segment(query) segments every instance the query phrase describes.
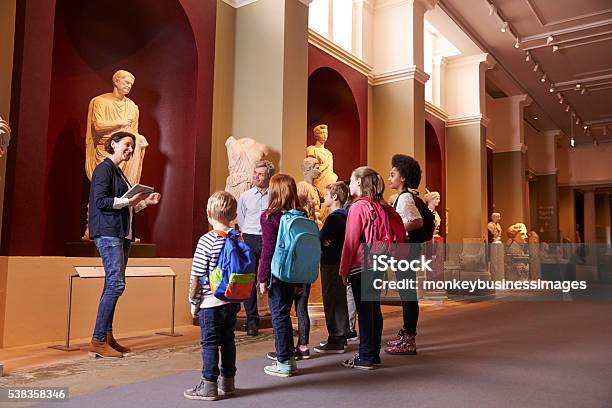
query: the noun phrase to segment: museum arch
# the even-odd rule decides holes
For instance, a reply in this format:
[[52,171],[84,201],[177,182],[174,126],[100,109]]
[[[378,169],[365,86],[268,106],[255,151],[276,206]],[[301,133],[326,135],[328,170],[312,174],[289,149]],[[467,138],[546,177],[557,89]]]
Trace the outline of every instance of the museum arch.
[[149,142],[144,161],[141,183],[155,186],[165,196],[163,205],[139,215],[136,234],[144,241],[158,244],[158,255],[189,256],[191,240],[179,226],[191,225],[192,220],[179,197],[193,188],[187,184],[193,169],[193,154],[196,133],[194,127],[198,59],[194,33],[181,3],[177,0],[163,2],[110,0],[103,4],[73,0],[58,0],[56,4],[47,147],[47,169],[48,180],[43,254],[62,255],[65,242],[79,240],[85,224],[89,184],[84,172],[87,108],[91,98],[112,90],[111,77],[117,69],[126,69],[137,77],[129,97],[139,105],[139,131]]
[[324,67],[316,69],[309,77],[308,84],[308,114],[307,119],[308,145],[313,144],[314,140],[312,129],[319,124],[327,124],[329,131],[329,139],[325,146],[334,154],[334,169],[340,180],[348,180],[353,169],[360,166],[360,119],[353,93],[345,80],[338,72],[331,68]]

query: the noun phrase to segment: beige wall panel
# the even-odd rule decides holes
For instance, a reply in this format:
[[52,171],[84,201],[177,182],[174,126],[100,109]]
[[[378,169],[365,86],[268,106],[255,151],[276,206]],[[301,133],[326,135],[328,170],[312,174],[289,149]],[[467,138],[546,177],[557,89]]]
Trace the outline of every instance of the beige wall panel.
[[608,144],[601,144],[596,147],[590,144],[586,145],[579,145],[575,148],[571,149],[558,149],[557,151],[559,174],[559,183],[563,185],[585,185],[608,184],[612,182],[612,168],[609,164],[612,153],[612,145]]
[[502,230],[505,237],[505,232],[508,227],[516,223],[527,223],[527,217],[524,210],[525,196],[525,160],[522,151],[512,152],[494,153],[493,158],[493,185],[495,210],[501,214],[502,218]]
[[284,50],[283,104],[282,151],[280,166],[282,172],[295,176],[297,181],[302,179],[300,167],[305,155],[305,150],[307,143],[308,77],[308,7],[297,0],[285,0],[285,18],[284,31],[285,35]]
[[573,242],[575,241],[575,207],[574,192],[571,187],[559,187],[558,191],[559,203],[559,225],[561,242],[565,238],[566,238]]
[[283,108],[283,59],[284,3],[277,0],[260,0],[237,9],[236,14],[234,101],[233,120],[233,133],[236,138],[250,137],[269,146],[275,151],[271,153],[272,159],[277,165],[282,150]]
[[486,158],[485,144],[486,140],[486,129],[478,124],[450,127],[446,129],[446,204],[449,211],[447,243],[462,243],[464,238],[486,238]]
[[374,158],[374,141],[375,137],[374,116],[374,105],[373,101],[374,87],[369,84],[368,87],[368,94],[367,131],[367,164],[369,165],[373,162]]
[[424,102],[414,106],[414,101],[424,101],[424,85],[414,80],[404,80],[370,87],[369,99],[371,103],[371,116],[369,133],[374,133],[368,137],[368,164],[383,174],[385,178],[390,167],[391,157],[395,154],[399,153],[411,155],[417,159],[421,165],[423,173],[421,186],[425,186],[425,135]]
[[[31,257],[1,257],[0,262],[0,285],[2,281],[2,276],[6,276],[5,305],[3,309],[4,323],[0,346],[5,347],[50,342],[63,343],[65,337],[68,288],[68,276],[74,272],[73,266],[86,266],[101,265],[101,258]],[[126,289],[117,306],[113,329],[119,336],[123,333],[160,329],[166,331],[170,328],[172,283],[169,277],[140,278],[127,278]],[[73,287],[71,338],[87,338],[91,336],[95,323],[98,304],[103,285],[103,279],[75,279]],[[191,325],[191,318],[187,299],[191,259],[140,259],[129,260],[129,266],[170,266],[176,274],[176,326]]]
[[232,125],[233,103],[235,30],[236,9],[221,0],[217,0],[216,32],[213,103],[212,141],[211,146],[211,168],[210,191],[223,190],[228,172],[228,163],[225,144],[226,139],[233,134]]

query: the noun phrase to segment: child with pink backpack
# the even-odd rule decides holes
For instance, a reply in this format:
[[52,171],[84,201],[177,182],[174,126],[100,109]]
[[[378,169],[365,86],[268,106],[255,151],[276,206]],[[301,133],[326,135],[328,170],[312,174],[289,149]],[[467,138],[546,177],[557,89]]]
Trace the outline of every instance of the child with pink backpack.
[[[383,322],[380,301],[380,294],[372,291],[372,283],[368,277],[372,277],[371,270],[363,271],[364,259],[362,243],[368,244],[371,249],[383,247],[389,247],[404,242],[405,232],[401,218],[395,210],[383,200],[384,182],[381,176],[372,168],[364,166],[354,170],[351,176],[349,187],[351,195],[355,197],[348,215],[339,272],[346,286],[350,283],[357,309],[360,342],[359,351],[352,359],[342,361],[344,367],[368,370],[381,363],[380,356]],[[364,298],[363,294],[369,294],[368,298]]]

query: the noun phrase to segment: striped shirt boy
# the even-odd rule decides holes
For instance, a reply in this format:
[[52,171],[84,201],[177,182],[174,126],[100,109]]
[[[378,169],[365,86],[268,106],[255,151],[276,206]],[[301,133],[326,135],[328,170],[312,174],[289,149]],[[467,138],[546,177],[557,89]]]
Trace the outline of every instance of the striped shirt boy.
[[[200,308],[211,308],[229,303],[215,297],[209,286],[208,277],[216,268],[219,258],[226,239],[215,231],[210,231],[199,239],[193,258],[190,279],[189,302],[193,305],[200,305]],[[206,277],[204,285],[200,284],[200,278],[204,276]]]

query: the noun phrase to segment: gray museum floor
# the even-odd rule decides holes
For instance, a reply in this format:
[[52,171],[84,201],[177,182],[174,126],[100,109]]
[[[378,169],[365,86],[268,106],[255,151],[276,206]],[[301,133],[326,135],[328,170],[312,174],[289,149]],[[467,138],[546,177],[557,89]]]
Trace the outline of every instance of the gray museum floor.
[[[453,301],[442,303],[424,303],[420,317],[417,356],[382,356],[383,365],[371,372],[343,368],[339,362],[356,351],[358,345],[352,345],[344,355],[315,355],[310,360],[298,362],[300,374],[291,378],[270,377],[263,373],[263,367],[270,362],[263,356],[274,347],[271,331],[266,329],[258,338],[249,338],[238,332],[237,395],[215,403],[221,406],[271,407],[282,403],[294,407],[416,406],[421,407],[612,407],[612,342],[612,302],[503,302],[496,299],[475,302]],[[53,407],[190,407],[202,402],[183,399],[182,391],[198,382],[201,361],[196,327],[181,327],[182,337],[170,338],[144,333],[126,338],[125,343],[135,348],[135,353],[121,360],[107,361],[88,359],[85,352],[64,353],[39,346],[28,350],[0,350],[0,361],[4,361],[8,371],[0,386],[68,386],[72,397],[68,403],[43,405]],[[399,307],[385,306],[384,339],[392,338],[401,326],[401,313]],[[314,327],[311,333],[311,347],[326,336],[325,327]]]

